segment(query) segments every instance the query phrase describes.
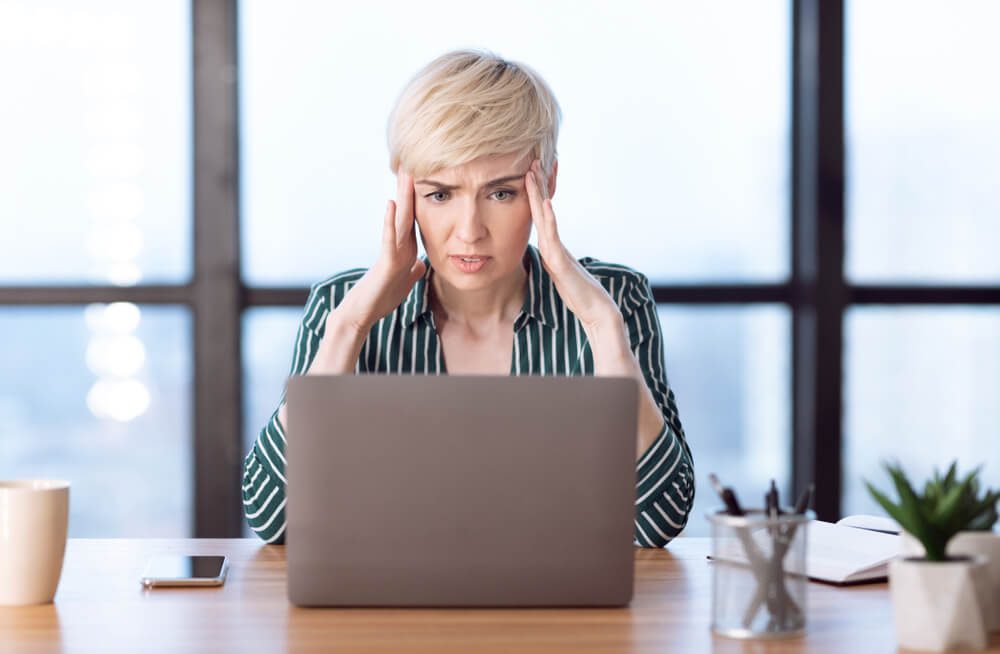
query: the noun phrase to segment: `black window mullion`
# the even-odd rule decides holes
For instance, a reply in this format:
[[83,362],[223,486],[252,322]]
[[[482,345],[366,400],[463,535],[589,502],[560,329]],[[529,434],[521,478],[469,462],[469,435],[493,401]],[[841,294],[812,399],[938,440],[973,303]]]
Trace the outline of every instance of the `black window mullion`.
[[792,356],[793,439],[791,460],[793,495],[797,496],[811,481],[817,485],[814,507],[819,518],[830,521],[839,518],[842,481],[842,390],[843,318],[847,293],[844,278],[844,78],[844,4],[842,0],[800,0],[793,2],[792,85],[792,266],[793,310]]
[[129,302],[137,304],[189,304],[192,296],[191,286],[180,285],[106,286],[91,286],[75,285],[73,286],[0,286],[0,306],[11,305],[84,305],[94,303]]
[[236,0],[192,0],[193,72],[194,303],[194,537],[238,537],[242,534],[241,461],[241,296],[238,208],[238,141]]

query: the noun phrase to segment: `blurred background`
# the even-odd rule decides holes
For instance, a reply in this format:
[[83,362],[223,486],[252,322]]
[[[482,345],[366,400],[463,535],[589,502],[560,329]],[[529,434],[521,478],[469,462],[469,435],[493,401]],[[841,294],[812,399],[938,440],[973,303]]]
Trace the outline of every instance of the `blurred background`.
[[556,207],[563,239],[572,253],[630,265],[649,276],[660,305],[666,367],[695,460],[698,492],[687,535],[707,534],[704,513],[719,504],[704,479],[712,471],[753,503],[774,477],[787,496],[816,480],[820,517],[880,512],[863,490],[862,479],[886,481],[878,461],[893,458],[918,477],[957,458],[964,469],[983,464],[985,482],[1000,485],[1000,87],[996,82],[1000,4],[989,0],[876,0],[716,2],[448,1],[339,3],[300,0],[0,1],[0,478],[53,477],[72,479],[71,537],[231,536],[245,534],[239,503],[240,460],[276,405],[290,363],[293,340],[309,285],[338,271],[374,262],[384,204],[395,188],[385,145],[385,120],[398,93],[420,67],[448,49],[478,46],[533,67],[548,81],[563,108]]

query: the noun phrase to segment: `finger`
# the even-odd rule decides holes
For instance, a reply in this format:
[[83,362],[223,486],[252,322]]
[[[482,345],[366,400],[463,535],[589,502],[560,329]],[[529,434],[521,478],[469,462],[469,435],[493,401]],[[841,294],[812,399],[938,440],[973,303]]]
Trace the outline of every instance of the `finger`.
[[413,219],[413,177],[407,172],[401,172],[397,179],[397,209],[395,218],[396,236],[396,244],[397,248],[401,247],[408,230],[412,225]]
[[545,211],[543,205],[543,199],[541,195],[538,182],[533,172],[527,173],[527,184],[529,204],[531,209],[532,218],[537,226],[541,237],[548,238],[551,233],[548,216]]
[[553,237],[558,238],[557,223],[552,205],[551,198],[549,194],[548,180],[541,168],[541,162],[537,158],[532,164],[536,171],[538,183],[536,184],[539,188],[539,194],[541,198],[542,211],[545,217],[545,221],[551,231]]
[[549,185],[547,176],[542,168],[540,160],[536,159],[533,164],[537,177],[541,196],[544,199],[549,199]]
[[545,214],[548,226],[554,238],[558,238],[558,232],[557,223],[553,208],[551,199],[547,198],[543,201],[543,213]]
[[541,205],[542,200],[538,186],[537,180],[533,171],[529,170],[526,175],[526,186],[528,198],[532,219],[541,228],[541,222],[544,218],[544,213]]
[[383,230],[382,239],[383,247],[387,249],[395,244],[395,227],[394,223],[395,209],[394,201],[390,199],[387,204],[383,222]]
[[409,224],[406,237],[403,240],[410,246],[417,248],[418,244],[418,230],[419,224],[414,214]]
[[418,257],[416,261],[410,270],[410,284],[413,284],[425,274],[426,270],[426,264]]

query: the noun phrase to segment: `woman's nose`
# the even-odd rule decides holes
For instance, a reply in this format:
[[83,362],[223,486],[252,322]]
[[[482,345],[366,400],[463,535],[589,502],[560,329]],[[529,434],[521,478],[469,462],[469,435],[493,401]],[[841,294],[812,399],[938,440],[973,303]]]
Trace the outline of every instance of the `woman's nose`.
[[474,201],[460,210],[456,225],[456,234],[460,240],[470,243],[481,239],[486,236],[487,232],[481,213]]

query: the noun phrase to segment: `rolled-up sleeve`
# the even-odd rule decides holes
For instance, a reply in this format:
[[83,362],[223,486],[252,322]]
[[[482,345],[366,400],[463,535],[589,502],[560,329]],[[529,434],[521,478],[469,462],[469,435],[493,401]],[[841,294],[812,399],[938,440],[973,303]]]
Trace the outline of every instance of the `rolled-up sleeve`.
[[664,428],[637,463],[637,489],[635,505],[635,542],[644,547],[661,548],[680,533],[686,524],[693,504],[695,492],[693,458],[680,421],[674,394],[668,383],[665,368],[662,331],[651,289],[645,276],[637,273],[633,279],[623,313],[633,353],[639,364],[648,387],[664,418]]
[[[285,400],[284,390],[276,408],[256,439],[244,460],[242,491],[244,515],[252,531],[267,543],[283,544],[286,524],[285,515],[286,497],[285,454],[286,438],[285,427],[279,419],[279,411]],[[314,357],[320,341],[329,309],[329,289],[321,286],[315,286],[311,290],[297,333],[289,375],[303,374],[308,368]]]

